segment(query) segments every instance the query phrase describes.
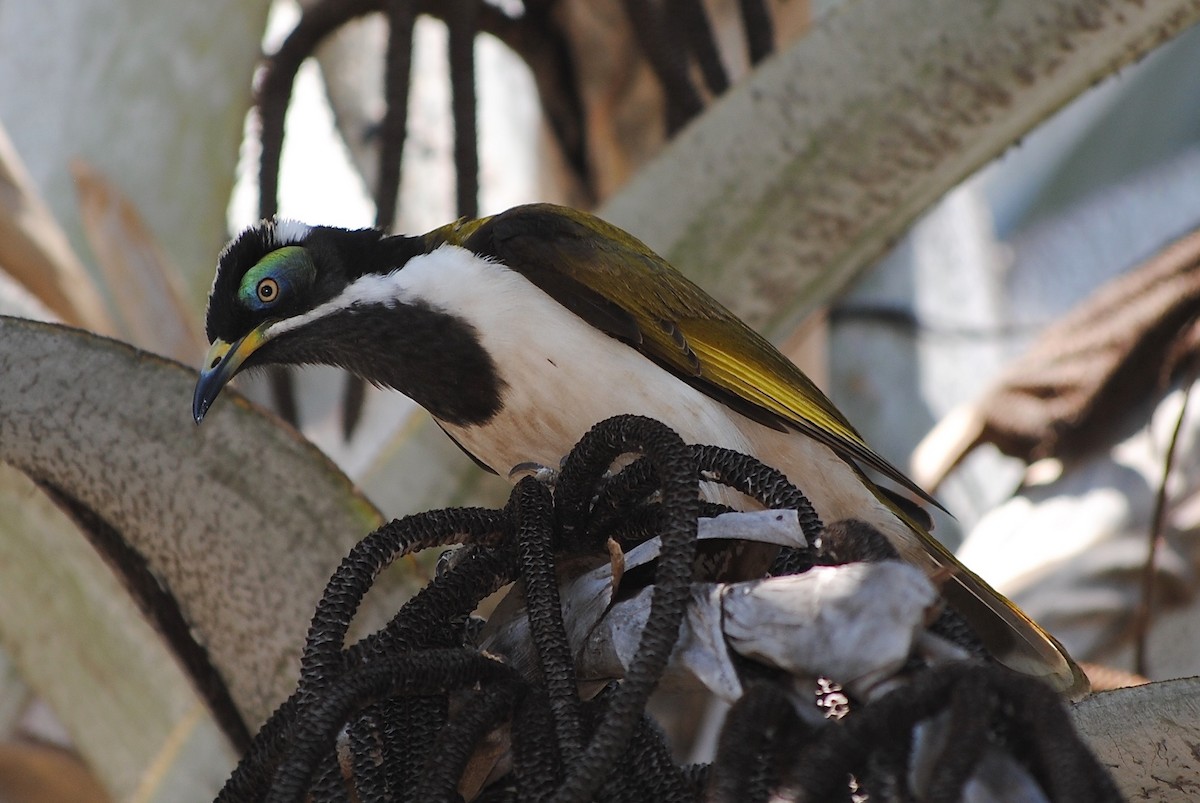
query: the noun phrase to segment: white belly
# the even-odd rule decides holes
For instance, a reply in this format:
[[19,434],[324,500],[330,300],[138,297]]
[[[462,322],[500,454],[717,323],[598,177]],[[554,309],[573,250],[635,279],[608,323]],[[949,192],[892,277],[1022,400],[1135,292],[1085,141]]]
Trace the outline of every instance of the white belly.
[[775,431],[743,417],[664,370],[635,349],[593,328],[518,274],[458,248],[446,247],[412,261],[396,275],[410,292],[425,298],[437,297],[441,307],[474,325],[505,383],[502,411],[484,426],[442,425],[462,446],[504,477],[517,464],[533,462],[554,468],[593,424],[618,414],[637,414],[659,419],[676,430],[686,442],[717,445],[750,454],[783,471],[805,493],[825,522],[855,516],[892,532],[903,526],[845,463],[824,446],[798,433]]
[[[445,427],[464,447],[503,476],[520,463],[533,462],[553,468],[594,424],[616,415],[631,413],[656,418],[678,432],[685,442],[716,445],[752,455],[780,470],[807,496],[824,522],[853,517],[871,522],[889,534],[908,535],[908,531],[862,482],[849,466],[825,446],[799,433],[773,430],[749,420],[683,382],[630,347],[578,321],[564,336],[529,346],[519,363],[526,379],[510,381],[502,412],[486,426]],[[722,494],[713,501],[734,502],[734,497]]]
[[553,338],[528,343],[517,360],[506,358],[499,371],[508,384],[503,399],[503,410],[490,422],[482,426],[446,427],[463,446],[503,476],[514,465],[530,461],[557,468],[560,460],[595,423],[619,414],[647,415],[670,425],[688,443],[710,443],[745,452],[753,447],[728,409],[684,383],[631,348],[599,332],[572,315],[573,320]]

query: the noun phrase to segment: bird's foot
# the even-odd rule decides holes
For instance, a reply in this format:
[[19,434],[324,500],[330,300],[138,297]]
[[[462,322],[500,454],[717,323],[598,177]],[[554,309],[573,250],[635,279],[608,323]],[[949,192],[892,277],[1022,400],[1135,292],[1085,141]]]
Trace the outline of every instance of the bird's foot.
[[560,469],[551,467],[532,461],[515,464],[508,473],[508,480],[514,484],[526,476],[532,476],[541,483],[546,485],[553,491],[560,473]]

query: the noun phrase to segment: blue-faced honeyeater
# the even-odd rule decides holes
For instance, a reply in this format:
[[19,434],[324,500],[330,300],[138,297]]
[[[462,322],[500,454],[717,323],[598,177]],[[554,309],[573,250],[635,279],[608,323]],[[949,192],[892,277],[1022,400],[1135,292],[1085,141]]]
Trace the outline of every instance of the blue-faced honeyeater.
[[865,475],[866,468],[926,498],[901,472],[874,452],[824,394],[773,346],[631,235],[593,216],[539,203],[477,220],[460,221],[415,237],[266,220],[240,235],[221,253],[207,311],[207,334],[212,344],[196,388],[193,414],[199,423],[224,385],[245,367],[272,364],[330,364],[404,393],[427,410],[452,439],[480,463],[504,476],[521,465],[555,466],[586,431],[601,420],[626,412],[650,416],[670,425],[688,442],[714,444],[744,452],[782,470],[809,497],[822,520],[861,519],[881,531],[904,558],[928,571],[946,575],[943,592],[950,605],[962,614],[997,660],[1076,696],[1086,690],[1086,679],[1056,641],[951,555],[907,509]]

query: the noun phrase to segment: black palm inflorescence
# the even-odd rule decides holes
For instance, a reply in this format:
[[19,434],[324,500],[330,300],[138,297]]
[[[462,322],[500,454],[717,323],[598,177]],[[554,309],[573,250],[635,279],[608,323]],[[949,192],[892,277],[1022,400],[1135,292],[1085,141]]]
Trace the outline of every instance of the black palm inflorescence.
[[[572,450],[552,488],[530,477],[519,482],[504,510],[450,509],[396,519],[363,539],[342,562],[327,586],[309,629],[297,689],[262,728],[217,801],[456,801],[467,795],[479,801],[599,801],[849,800],[854,784],[883,800],[912,800],[908,765],[916,726],[947,711],[951,750],[928,785],[928,800],[955,800],[990,749],[1005,748],[1053,800],[1117,800],[1111,783],[1071,730],[1060,702],[1046,687],[998,667],[969,662],[919,669],[899,689],[862,703],[837,723],[802,717],[794,701],[794,679],[779,670],[742,660],[743,695],[728,713],[712,765],[682,765],[645,707],[676,646],[697,569],[697,519],[724,509],[700,500],[700,483],[726,484],[771,509],[796,509],[809,546],[780,550],[770,574],[798,573],[831,559],[820,552],[821,523],[803,494],[772,468],[729,450],[685,445],[671,429],[651,419],[625,415],[599,424]],[[654,536],[660,539],[649,612],[635,657],[622,678],[589,698],[581,695],[559,594],[569,560],[629,548]],[[375,578],[394,561],[417,550],[461,546],[425,589],[408,601],[382,629],[346,647],[350,623]],[[484,597],[520,580],[535,659],[531,672],[476,647],[468,620]],[[833,551],[852,552],[840,524],[829,529]],[[631,453],[641,456],[614,476],[607,474],[616,459]]]

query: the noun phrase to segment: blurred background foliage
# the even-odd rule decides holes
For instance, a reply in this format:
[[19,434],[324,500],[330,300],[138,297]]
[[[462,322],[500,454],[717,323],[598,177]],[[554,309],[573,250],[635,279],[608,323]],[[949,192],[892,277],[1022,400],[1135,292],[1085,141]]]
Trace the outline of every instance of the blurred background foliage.
[[[787,348],[886,457],[902,465],[936,422],[980,397],[1010,360],[1102,283],[1147,259],[1200,224],[1200,35],[1196,2],[1104,6],[1057,0],[1036,16],[1020,2],[958,4],[920,0],[884,7],[857,0],[628,0],[544,0],[391,4],[225,0],[204,4],[139,0],[49,0],[0,4],[0,313],[66,322],[193,366],[203,353],[202,313],[216,254],[229,235],[270,209],[311,222],[422,232],[464,213],[490,213],[533,199],[591,207],[634,232]],[[99,781],[81,780],[60,799],[207,799],[230,766],[229,729],[214,725],[173,649],[161,645],[77,530],[79,516],[64,518],[31,463],[0,474],[0,532],[8,567],[0,597],[0,643],[13,660],[0,663],[0,730],[11,737],[0,762],[0,786],[41,762],[85,760]],[[1088,449],[1059,464],[1049,482],[1027,473],[1026,460],[974,448],[939,491],[955,518],[939,521],[938,534],[954,545],[966,537],[968,563],[1012,594],[1085,658],[1128,661],[1154,502],[1186,381],[1138,393],[1120,427],[1085,433]],[[502,484],[481,474],[403,398],[359,387],[331,369],[242,382],[244,393],[290,418],[386,515],[501,498]],[[1183,612],[1195,593],[1192,500],[1200,468],[1189,447],[1190,417],[1172,478],[1160,562],[1162,603]],[[280,148],[277,186],[259,187],[263,121],[252,108],[284,52],[322,18],[350,18],[299,64]],[[131,723],[145,744],[116,752],[117,739],[88,729],[91,700],[154,674],[164,685],[160,710]],[[1156,678],[1195,673],[1194,639],[1164,621],[1139,668]],[[79,609],[105,610],[105,622],[129,622],[133,667],[102,673],[94,642],[119,638],[79,623]],[[346,514],[315,572],[330,564],[378,515],[365,504]],[[2,382],[38,371],[12,343],[38,340],[29,330],[7,328]],[[231,685],[233,703],[252,727],[283,682],[258,690]],[[403,110],[399,169],[387,167],[384,130],[397,97]],[[80,588],[81,599],[53,617],[47,604],[28,604],[47,589]],[[184,373],[145,367],[150,395],[186,384]],[[402,94],[386,82],[384,65],[406,51],[411,70]],[[161,484],[204,498],[205,479],[166,470]],[[269,424],[247,414],[227,437],[256,439]],[[341,483],[317,455],[308,456],[314,482]],[[101,363],[89,345],[63,342],[61,353]],[[0,440],[0,460],[16,463],[24,447]],[[184,594],[179,579],[150,566],[171,594]],[[139,427],[137,412],[94,426]],[[219,656],[214,621],[199,640]],[[394,207],[379,187],[395,169]],[[175,427],[190,427],[184,393]],[[199,442],[182,439],[170,448],[184,454]],[[217,663],[228,681],[244,670]],[[67,653],[34,647],[69,643]]]

